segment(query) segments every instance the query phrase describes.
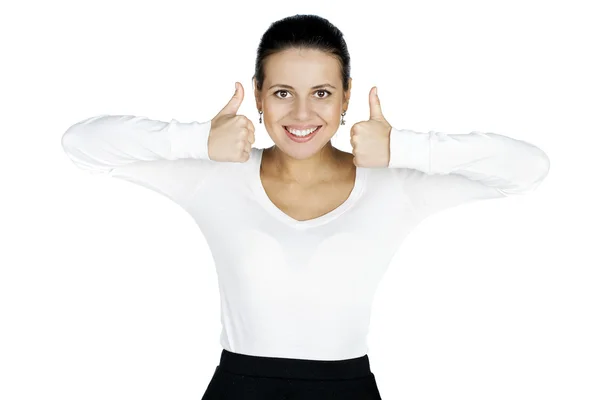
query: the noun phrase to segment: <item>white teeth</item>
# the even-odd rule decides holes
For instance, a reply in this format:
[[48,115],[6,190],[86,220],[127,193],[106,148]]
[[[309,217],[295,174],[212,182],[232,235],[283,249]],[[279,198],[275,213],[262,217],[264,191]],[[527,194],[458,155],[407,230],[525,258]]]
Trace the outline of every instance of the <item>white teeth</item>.
[[315,131],[319,127],[316,127],[312,129],[302,130],[298,130],[287,128],[286,128],[288,131],[296,136],[300,136],[300,137],[309,135],[310,134]]

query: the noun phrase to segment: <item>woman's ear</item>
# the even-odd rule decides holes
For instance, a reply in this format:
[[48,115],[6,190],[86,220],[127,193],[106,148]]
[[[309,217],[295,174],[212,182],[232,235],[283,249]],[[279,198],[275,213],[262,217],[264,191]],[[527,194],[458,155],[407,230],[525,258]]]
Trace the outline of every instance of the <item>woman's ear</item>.
[[256,78],[253,78],[253,83],[254,93],[256,104],[257,110],[262,110],[262,107],[261,92],[257,89],[256,84]]
[[344,105],[343,103],[344,109],[348,109],[350,99],[351,95],[352,78],[349,78],[348,89],[348,90],[344,92]]

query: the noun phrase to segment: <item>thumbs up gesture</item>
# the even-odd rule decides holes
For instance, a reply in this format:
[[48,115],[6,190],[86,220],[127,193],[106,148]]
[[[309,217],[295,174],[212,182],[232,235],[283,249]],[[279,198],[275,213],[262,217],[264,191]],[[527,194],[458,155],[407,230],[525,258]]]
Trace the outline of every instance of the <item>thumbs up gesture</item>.
[[390,159],[390,135],[392,127],[383,116],[379,99],[377,95],[376,87],[373,87],[369,93],[370,115],[369,120],[359,122],[353,125],[350,131],[350,141],[353,149],[354,159],[354,164],[358,167],[388,167]]
[[211,126],[208,139],[208,151],[209,159],[214,161],[229,162],[245,162],[249,160],[252,145],[255,141],[254,133],[255,129],[253,124],[246,116],[236,114],[244,98],[244,90],[241,83],[236,82],[236,89],[234,95],[221,111],[211,120]]

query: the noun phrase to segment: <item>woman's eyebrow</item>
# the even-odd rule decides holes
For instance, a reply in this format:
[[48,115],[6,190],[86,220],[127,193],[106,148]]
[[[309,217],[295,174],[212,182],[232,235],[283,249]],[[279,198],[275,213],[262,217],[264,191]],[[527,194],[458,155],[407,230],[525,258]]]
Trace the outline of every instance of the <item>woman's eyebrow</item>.
[[[310,89],[317,89],[325,87],[329,87],[335,89],[336,89],[333,85],[326,83],[325,84],[321,84],[316,86],[314,86]],[[292,86],[283,84],[277,84],[270,86],[268,90],[269,90],[275,87],[281,87],[285,88],[294,89]]]

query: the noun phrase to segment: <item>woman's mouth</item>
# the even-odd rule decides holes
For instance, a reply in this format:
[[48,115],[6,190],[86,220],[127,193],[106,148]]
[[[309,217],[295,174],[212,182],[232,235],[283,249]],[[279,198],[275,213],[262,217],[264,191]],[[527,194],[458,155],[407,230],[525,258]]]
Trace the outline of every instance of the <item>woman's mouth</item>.
[[294,131],[297,133],[295,134],[289,131],[287,127],[284,126],[284,130],[285,130],[288,137],[295,142],[302,143],[306,142],[313,138],[320,130],[322,126],[319,126],[311,132],[306,130],[302,131]]

